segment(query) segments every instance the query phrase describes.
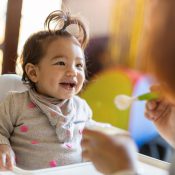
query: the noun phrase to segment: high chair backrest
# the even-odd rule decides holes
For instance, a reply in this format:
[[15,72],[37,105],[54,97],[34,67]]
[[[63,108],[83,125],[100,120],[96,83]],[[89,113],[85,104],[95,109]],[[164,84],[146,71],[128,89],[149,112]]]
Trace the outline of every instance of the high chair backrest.
[[14,74],[2,74],[4,75],[0,75],[0,102],[6,97],[9,91],[17,91],[22,92],[27,90],[27,87],[22,83],[21,76]]

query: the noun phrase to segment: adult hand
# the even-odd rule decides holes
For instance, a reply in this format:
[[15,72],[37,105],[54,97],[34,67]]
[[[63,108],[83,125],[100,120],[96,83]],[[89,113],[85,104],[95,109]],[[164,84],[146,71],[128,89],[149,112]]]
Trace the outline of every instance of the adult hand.
[[[145,116],[154,123],[158,130],[161,135],[173,146],[175,145],[175,106],[164,98],[160,98],[160,99],[148,101],[146,104]],[[151,91],[155,92],[160,91],[160,87],[156,86],[152,86],[151,89]]]
[[136,168],[137,157],[135,144],[129,136],[130,135],[123,134],[110,136],[98,131],[91,130],[87,129],[84,129],[83,134],[83,138],[81,143],[83,150],[82,155],[84,159],[89,160],[93,162],[97,170],[103,173],[108,174],[116,172],[130,170],[135,172]]

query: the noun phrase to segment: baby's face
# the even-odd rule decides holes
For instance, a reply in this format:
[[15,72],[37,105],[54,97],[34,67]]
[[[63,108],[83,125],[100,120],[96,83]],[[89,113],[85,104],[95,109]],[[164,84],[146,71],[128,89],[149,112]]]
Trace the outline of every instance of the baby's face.
[[45,55],[37,66],[36,72],[37,76],[37,79],[35,83],[38,92],[44,95],[50,96],[59,99],[68,99],[70,98],[79,92],[82,88],[85,78],[85,61],[84,54],[81,48],[78,44],[75,38],[65,37],[59,37],[59,38],[55,40],[49,44]]

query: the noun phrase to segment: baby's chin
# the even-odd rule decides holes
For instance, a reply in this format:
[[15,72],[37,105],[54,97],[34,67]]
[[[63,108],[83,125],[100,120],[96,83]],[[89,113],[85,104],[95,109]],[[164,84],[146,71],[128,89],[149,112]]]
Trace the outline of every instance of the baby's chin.
[[77,94],[69,94],[71,95],[67,94],[65,95],[63,95],[55,97],[56,98],[60,100],[66,100],[70,99]]

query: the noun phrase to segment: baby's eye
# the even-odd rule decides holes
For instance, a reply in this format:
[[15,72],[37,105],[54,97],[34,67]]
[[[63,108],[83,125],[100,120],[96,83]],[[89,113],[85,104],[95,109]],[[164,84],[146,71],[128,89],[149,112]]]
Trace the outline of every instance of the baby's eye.
[[65,62],[63,61],[59,61],[54,64],[55,65],[59,65],[64,66],[65,64]]
[[79,63],[75,66],[78,68],[84,68],[84,64],[80,63]]

